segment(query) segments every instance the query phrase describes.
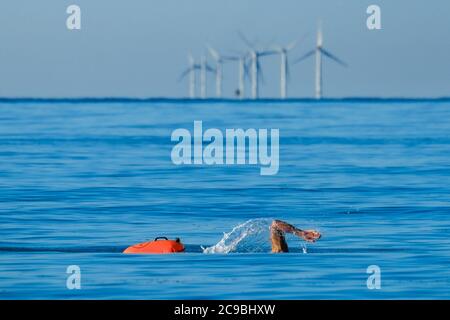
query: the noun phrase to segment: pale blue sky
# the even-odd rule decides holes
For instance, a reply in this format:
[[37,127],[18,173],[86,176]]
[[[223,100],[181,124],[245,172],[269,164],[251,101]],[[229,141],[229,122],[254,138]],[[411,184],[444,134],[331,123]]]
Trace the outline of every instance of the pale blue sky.
[[[46,0],[34,1],[17,0],[0,2],[0,96],[70,97],[85,96],[127,96],[138,97],[161,96],[179,97],[187,95],[187,82],[177,83],[178,76],[187,65],[187,52],[192,51],[197,57],[204,51],[207,41],[224,53],[245,49],[244,45],[237,36],[237,30],[242,30],[251,39],[266,44],[277,42],[286,43],[309,32],[309,36],[292,53],[292,59],[313,48],[317,19],[322,18],[324,29],[324,46],[351,65],[346,69],[328,61],[324,62],[324,95],[333,97],[350,96],[429,96],[450,96],[450,2],[445,0],[424,1],[396,0],[276,0],[241,0],[237,1],[201,0],[132,0],[128,1],[86,0]],[[292,67],[292,76],[288,95],[298,97],[311,97],[313,93],[313,59]],[[279,93],[279,56],[265,58],[262,62],[266,83],[260,90],[263,97],[277,97]],[[68,31],[66,27],[66,6],[77,3],[82,9],[82,31]],[[369,4],[381,5],[383,30],[370,32],[366,27],[366,9]],[[237,85],[237,65],[225,66],[224,96],[231,96]],[[209,82],[209,94],[213,95],[213,78]]]

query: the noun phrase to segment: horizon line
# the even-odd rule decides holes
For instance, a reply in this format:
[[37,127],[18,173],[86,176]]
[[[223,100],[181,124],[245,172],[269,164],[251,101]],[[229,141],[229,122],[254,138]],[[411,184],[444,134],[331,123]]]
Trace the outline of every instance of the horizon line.
[[450,96],[434,97],[365,97],[361,96],[349,97],[332,97],[317,99],[313,97],[307,98],[296,97],[281,99],[283,98],[272,98],[268,97],[255,99],[249,98],[240,99],[236,98],[199,98],[177,97],[135,97],[117,96],[107,97],[103,96],[95,97],[84,96],[86,97],[0,97],[0,103],[107,103],[121,103],[125,102],[144,103],[152,102],[159,103],[181,102],[186,103],[246,103],[250,102],[259,103],[282,103],[305,102],[323,103],[330,102],[408,102],[412,103],[417,102],[450,102]]

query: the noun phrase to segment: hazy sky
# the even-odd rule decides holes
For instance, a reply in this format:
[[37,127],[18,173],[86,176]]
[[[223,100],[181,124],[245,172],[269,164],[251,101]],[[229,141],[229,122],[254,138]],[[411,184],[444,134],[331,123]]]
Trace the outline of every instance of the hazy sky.
[[[314,47],[316,25],[319,18],[323,19],[324,47],[350,64],[347,69],[328,61],[324,61],[324,95],[333,97],[350,96],[450,96],[450,2],[446,0],[370,0],[271,0],[131,0],[127,1],[87,0],[43,0],[35,1],[16,0],[0,2],[0,96],[76,97],[81,96],[187,96],[187,81],[177,82],[179,75],[187,66],[187,54],[190,50],[198,58],[205,50],[205,42],[225,53],[246,49],[236,33],[240,29],[252,40],[264,45],[275,43],[287,43],[308,33],[308,37],[290,54],[292,60]],[[313,58],[291,67],[291,81],[289,85],[289,96],[310,97],[314,92]],[[261,88],[261,96],[279,97],[279,55],[262,59],[265,83]],[[66,7],[71,4],[80,5],[82,12],[82,30],[70,32],[66,27]],[[378,4],[382,10],[382,30],[369,31],[366,26],[366,7],[371,4]],[[237,85],[237,64],[230,64],[225,67],[224,95],[231,96]],[[214,95],[213,78],[208,81],[210,95]]]

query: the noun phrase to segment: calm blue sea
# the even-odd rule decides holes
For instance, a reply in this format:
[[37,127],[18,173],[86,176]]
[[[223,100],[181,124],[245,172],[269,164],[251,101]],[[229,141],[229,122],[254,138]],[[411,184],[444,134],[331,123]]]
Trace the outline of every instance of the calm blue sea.
[[[122,102],[95,103],[0,102],[0,299],[197,299],[347,299],[450,298],[450,102],[355,101],[234,103],[230,102]],[[192,130],[194,120],[203,120],[203,128],[280,128],[280,172],[274,176],[260,176],[259,166],[176,166],[172,164],[170,135],[176,127]],[[272,218],[285,220],[301,228],[316,228],[324,237],[314,245],[289,236],[290,254],[270,254],[268,226]],[[119,253],[129,245],[151,239],[157,236],[180,237],[190,252],[170,255],[129,256]],[[77,264],[81,269],[81,290],[67,290],[66,267]],[[366,268],[375,264],[381,268],[381,290],[368,290]],[[206,254],[200,249],[217,245],[222,240],[231,241],[222,253]]]

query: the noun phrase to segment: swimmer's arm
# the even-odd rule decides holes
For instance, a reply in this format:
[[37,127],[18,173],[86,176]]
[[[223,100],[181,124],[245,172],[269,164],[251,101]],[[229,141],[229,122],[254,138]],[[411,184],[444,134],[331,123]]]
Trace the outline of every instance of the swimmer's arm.
[[280,220],[275,220],[272,222],[271,229],[273,229],[278,230],[287,233],[291,233],[295,235],[301,235],[299,234],[303,231],[300,229],[299,229],[292,225]]
[[278,230],[282,232],[294,234],[295,235],[302,238],[307,241],[312,242],[318,240],[321,236],[319,232],[314,230],[302,230],[292,225],[280,220],[275,220],[272,222],[271,229],[274,230]]

